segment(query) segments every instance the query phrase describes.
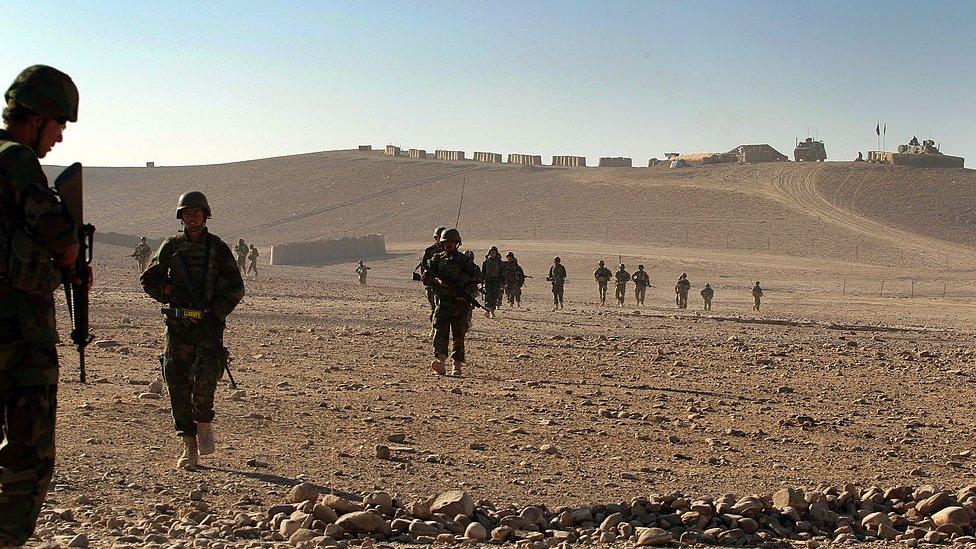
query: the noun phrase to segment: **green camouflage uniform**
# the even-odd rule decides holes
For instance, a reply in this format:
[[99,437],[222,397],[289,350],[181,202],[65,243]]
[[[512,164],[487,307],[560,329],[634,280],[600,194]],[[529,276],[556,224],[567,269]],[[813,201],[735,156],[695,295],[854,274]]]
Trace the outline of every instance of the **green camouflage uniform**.
[[482,267],[482,272],[484,281],[485,299],[484,305],[487,311],[493,311],[497,308],[499,297],[502,292],[504,266],[501,257],[493,258],[489,256],[485,258]]
[[712,310],[712,300],[714,296],[714,291],[711,286],[706,284],[706,285],[700,292],[703,299],[703,309],[707,311]]
[[525,276],[524,271],[518,263],[516,258],[513,257],[503,262],[504,292],[510,306],[518,305],[520,307],[523,286],[525,281]]
[[623,306],[625,302],[626,292],[626,284],[631,281],[631,274],[624,269],[620,269],[615,274],[615,297],[619,305]]
[[646,289],[650,284],[649,275],[644,269],[638,269],[631,277],[635,284],[635,293],[636,303],[639,305],[644,305]]
[[140,242],[136,247],[132,255],[139,262],[140,272],[144,271],[153,254],[153,250],[144,242]]
[[760,311],[761,299],[764,295],[762,290],[758,282],[752,289],[752,295],[754,298],[754,306],[753,310]]
[[[190,242],[182,233],[163,242],[141,279],[145,292],[154,299],[173,307],[195,309],[190,290],[183,281],[170,272],[173,254],[179,253],[196,291],[204,293],[210,314],[197,323],[186,319],[166,318],[166,347],[163,362],[164,376],[168,386],[176,431],[179,436],[194,437],[197,433],[197,422],[210,423],[214,417],[213,403],[216,386],[223,373],[226,357],[223,353],[223,335],[226,319],[244,296],[244,286],[240,271],[229,247],[215,235],[206,231],[199,242]],[[200,322],[211,322],[219,339],[220,349],[213,349],[215,345]],[[168,296],[163,293],[167,284],[172,284],[172,293]]]
[[[438,299],[433,317],[433,325],[434,331],[433,344],[435,359],[444,360],[448,357],[448,341],[453,338],[453,350],[450,357],[455,361],[463,363],[465,359],[464,338],[470,326],[473,305],[458,296],[455,292],[438,287],[433,287]],[[482,280],[481,272],[477,265],[462,252],[442,252],[433,255],[428,264],[427,272],[454,288],[460,288],[471,296],[477,296],[477,286]]]
[[257,260],[259,256],[258,248],[251,246],[247,258],[249,263],[247,269],[246,274],[250,274],[250,272],[254,272],[255,276],[258,276],[257,264]]
[[547,279],[552,283],[552,291],[554,298],[554,305],[561,309],[563,305],[564,286],[567,276],[567,272],[562,263],[558,263],[551,266]]
[[[422,276],[429,268],[430,261],[436,254],[441,252],[442,250],[439,243],[436,243],[429,246],[425,249],[421,260],[418,267]],[[427,285],[426,292],[431,311],[430,318],[432,321],[436,303],[437,295],[431,287]]]
[[238,268],[243,275],[245,273],[246,265],[249,249],[248,245],[240,241],[234,248],[234,252],[236,256]]
[[366,286],[367,273],[370,268],[364,264],[360,263],[355,272],[359,275],[359,281],[362,286]]
[[594,273],[594,277],[598,283],[598,288],[601,304],[605,304],[608,288],[608,283],[614,275],[609,269],[604,266],[600,266]]
[[676,304],[679,309],[686,309],[687,307],[688,293],[691,287],[691,283],[685,278],[679,278],[679,279],[675,286],[676,296]]
[[3,438],[0,444],[0,545],[21,545],[32,535],[54,471],[55,455],[55,425],[58,376],[57,334],[53,293],[60,282],[52,258],[78,242],[76,226],[67,219],[61,204],[51,189],[34,152],[28,147],[16,144],[8,132],[0,129],[0,423],[3,427]]

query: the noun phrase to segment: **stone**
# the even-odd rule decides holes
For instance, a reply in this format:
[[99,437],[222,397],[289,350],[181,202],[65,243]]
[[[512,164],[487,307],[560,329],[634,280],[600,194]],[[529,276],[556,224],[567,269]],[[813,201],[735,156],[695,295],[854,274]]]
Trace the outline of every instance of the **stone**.
[[953,497],[946,492],[940,491],[933,495],[918,502],[915,507],[919,514],[925,516],[930,516],[936,512],[955,503]]
[[71,548],[89,548],[89,540],[87,536],[83,533],[79,533],[70,539],[67,546]]
[[293,486],[289,493],[287,501],[292,504],[296,504],[307,501],[313,503],[318,499],[320,495],[317,487],[310,483],[304,482],[297,485]]
[[492,530],[491,535],[491,539],[499,541],[504,541],[510,537],[514,531],[512,528],[505,526],[500,526]]
[[388,446],[384,445],[375,445],[375,458],[382,460],[390,460],[392,456],[391,450]]
[[641,546],[658,546],[667,545],[672,542],[672,535],[667,531],[660,528],[653,527],[651,528],[644,528],[638,529],[638,539],[636,545]]
[[878,537],[881,539],[890,541],[895,539],[901,533],[895,529],[891,526],[884,524],[878,524]]
[[333,509],[340,515],[363,510],[362,504],[354,502],[333,494],[328,494],[322,497],[322,503]]
[[344,529],[336,524],[327,524],[324,529],[324,533],[327,537],[338,540],[342,538],[345,534]]
[[286,540],[293,534],[301,528],[301,523],[290,519],[284,519],[280,524],[278,531]]
[[797,490],[787,487],[779,490],[773,494],[773,503],[774,507],[781,509],[785,507],[792,507],[798,509],[806,509],[808,505],[803,490]]
[[620,512],[616,512],[618,513],[613,513],[607,516],[601,524],[600,529],[605,532],[607,532],[615,530],[618,524],[624,520],[624,515]]
[[364,504],[388,509],[393,507],[393,501],[392,497],[389,493],[382,491],[375,491],[364,498]]
[[291,535],[288,539],[289,543],[293,545],[297,545],[309,542],[318,537],[319,537],[319,534],[313,530],[305,528],[300,528]]
[[520,517],[524,519],[529,523],[543,528],[546,524],[544,511],[540,508],[535,506],[530,506],[523,509],[520,514]]
[[432,513],[441,513],[452,516],[461,514],[470,518],[474,512],[474,503],[468,494],[463,491],[451,491],[440,494],[429,508]]
[[156,380],[152,382],[148,385],[147,392],[151,393],[162,394],[163,390],[163,386],[161,380]]
[[408,530],[413,537],[428,536],[436,537],[442,533],[441,529],[436,526],[427,523],[419,519],[414,519],[410,524]]
[[971,521],[969,514],[964,508],[956,506],[947,507],[939,511],[932,515],[933,522],[938,526],[954,525],[957,526],[967,526]]
[[583,507],[581,508],[572,510],[570,514],[573,524],[581,524],[594,521],[593,514],[591,508],[587,507]]
[[327,524],[335,522],[338,517],[337,513],[330,507],[318,501],[313,507],[311,513],[317,520],[320,520]]
[[374,533],[380,531],[383,527],[385,522],[382,516],[375,512],[371,511],[355,511],[339,517],[335,524],[347,532],[370,533]]
[[471,522],[464,531],[464,537],[473,540],[483,540],[488,538],[488,532],[484,525],[478,522]]
[[865,528],[876,527],[881,524],[892,526],[892,521],[885,512],[874,512],[865,516],[862,520],[861,525]]

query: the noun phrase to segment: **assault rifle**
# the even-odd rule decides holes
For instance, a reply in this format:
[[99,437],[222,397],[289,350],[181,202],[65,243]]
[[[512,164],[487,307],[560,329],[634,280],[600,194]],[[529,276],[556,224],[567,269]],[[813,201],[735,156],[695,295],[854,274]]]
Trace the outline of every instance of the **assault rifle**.
[[185,319],[201,323],[210,342],[212,355],[208,357],[201,356],[200,350],[196,350],[196,360],[208,359],[215,359],[220,360],[227,374],[231,388],[236,389],[237,385],[232,375],[229,365],[230,360],[228,350],[223,345],[219,337],[214,324],[214,318],[207,306],[205,295],[197,290],[193,285],[186,267],[179,253],[174,253],[170,260],[170,272],[183,283],[190,295],[194,309],[167,307],[160,309],[164,314],[172,318]]
[[484,309],[484,306],[475,298],[470,295],[464,290],[437,277],[432,275],[428,271],[423,277],[415,271],[412,276],[412,280],[422,282],[427,285],[437,288],[446,293],[460,298],[477,308]]
[[92,224],[84,224],[82,164],[74,163],[64,170],[55,180],[54,187],[59,195],[68,215],[78,228],[79,253],[73,266],[61,269],[61,275],[67,306],[72,323],[71,340],[75,345],[79,355],[80,382],[86,384],[85,349],[94,338],[90,332],[89,317],[89,286],[91,282],[90,267],[93,255],[93,236],[96,229]]

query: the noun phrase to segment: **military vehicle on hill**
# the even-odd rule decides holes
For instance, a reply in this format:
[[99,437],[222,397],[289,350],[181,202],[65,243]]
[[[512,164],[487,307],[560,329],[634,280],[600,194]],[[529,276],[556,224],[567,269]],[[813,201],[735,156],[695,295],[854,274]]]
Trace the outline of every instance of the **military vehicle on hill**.
[[826,160],[827,156],[823,141],[817,141],[808,136],[804,141],[799,142],[794,150],[794,160],[797,162],[805,162],[822,161]]

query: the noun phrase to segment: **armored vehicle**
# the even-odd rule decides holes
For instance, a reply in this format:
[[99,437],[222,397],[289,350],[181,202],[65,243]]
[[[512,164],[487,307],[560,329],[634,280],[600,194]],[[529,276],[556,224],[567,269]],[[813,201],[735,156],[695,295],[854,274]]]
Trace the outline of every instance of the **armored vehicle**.
[[794,161],[799,162],[824,161],[827,157],[823,141],[817,141],[808,136],[804,141],[798,143],[794,151]]

